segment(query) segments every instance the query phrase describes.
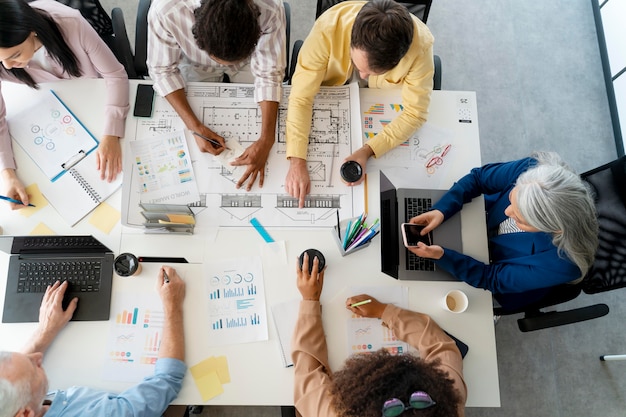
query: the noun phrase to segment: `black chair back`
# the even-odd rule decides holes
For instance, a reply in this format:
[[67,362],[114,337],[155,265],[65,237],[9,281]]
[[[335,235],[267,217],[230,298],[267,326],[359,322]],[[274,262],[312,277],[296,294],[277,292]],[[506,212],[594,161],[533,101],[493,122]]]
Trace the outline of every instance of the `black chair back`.
[[[398,1],[398,3],[405,5],[409,10],[413,14],[419,18],[423,23],[426,23],[429,13],[432,1],[433,0],[407,0],[403,1]],[[316,19],[325,11],[329,8],[345,0],[317,0]]]
[[626,287],[626,157],[622,157],[614,161],[585,173],[580,176],[589,183],[595,193],[596,205],[600,230],[599,235],[599,245],[593,266],[584,281],[583,291],[588,294],[592,294],[620,288]]

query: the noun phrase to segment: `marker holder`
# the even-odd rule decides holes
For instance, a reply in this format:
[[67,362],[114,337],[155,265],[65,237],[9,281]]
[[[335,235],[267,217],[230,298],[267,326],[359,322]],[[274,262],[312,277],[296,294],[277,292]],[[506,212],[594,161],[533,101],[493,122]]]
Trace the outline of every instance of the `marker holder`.
[[365,248],[371,244],[371,240],[357,248],[351,250],[347,252],[343,249],[343,245],[342,242],[345,235],[347,226],[349,221],[352,227],[353,223],[359,219],[359,217],[355,217],[353,218],[340,221],[341,233],[341,241],[339,238],[337,231],[337,226],[334,226],[333,229],[334,233],[333,234],[335,242],[336,242],[342,257],[359,251]]

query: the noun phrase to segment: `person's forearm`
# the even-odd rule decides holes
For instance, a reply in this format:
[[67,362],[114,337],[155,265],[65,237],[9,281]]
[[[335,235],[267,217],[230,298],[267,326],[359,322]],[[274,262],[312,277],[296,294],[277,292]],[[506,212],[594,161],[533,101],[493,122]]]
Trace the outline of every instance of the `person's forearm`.
[[194,113],[187,99],[184,89],[179,89],[165,96],[166,99],[174,109],[182,120],[187,128],[193,131],[197,131],[201,130],[200,128],[203,124]]
[[52,334],[51,332],[48,332],[40,326],[38,326],[25,345],[22,347],[21,352],[25,354],[30,354],[38,352],[45,353],[55,338],[57,333]]
[[258,103],[262,113],[262,129],[260,139],[270,142],[273,144],[275,140],[276,132],[276,127],[278,115],[278,111],[279,103],[272,101],[262,101]]
[[185,356],[184,327],[182,306],[176,306],[169,310],[165,310],[165,321],[163,331],[163,336],[159,351],[159,358],[172,358],[184,361]]

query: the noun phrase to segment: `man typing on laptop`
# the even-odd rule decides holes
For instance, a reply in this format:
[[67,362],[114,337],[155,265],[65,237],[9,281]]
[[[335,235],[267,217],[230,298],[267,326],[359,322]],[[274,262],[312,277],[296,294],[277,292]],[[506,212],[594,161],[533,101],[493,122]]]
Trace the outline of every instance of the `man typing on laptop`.
[[38,327],[21,352],[0,352],[0,417],[34,416],[83,416],[86,412],[91,416],[135,416],[162,415],[169,404],[179,393],[186,370],[184,359],[183,301],[185,296],[185,284],[173,268],[163,267],[158,276],[158,290],[163,303],[165,318],[162,340],[154,375],[119,394],[114,394],[82,387],[72,387],[65,391],[52,392],[52,398],[46,395],[48,382],[42,364],[45,351],[71,318],[79,302],[75,297],[64,311],[61,304],[68,284],[58,282],[47,288],[41,304]]

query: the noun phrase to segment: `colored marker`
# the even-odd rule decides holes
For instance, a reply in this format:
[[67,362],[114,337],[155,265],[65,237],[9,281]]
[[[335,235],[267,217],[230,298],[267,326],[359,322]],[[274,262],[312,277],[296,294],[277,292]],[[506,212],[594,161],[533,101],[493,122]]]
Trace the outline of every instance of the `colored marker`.
[[351,307],[356,307],[367,304],[372,302],[372,300],[371,299],[367,299],[353,304],[351,304]]

